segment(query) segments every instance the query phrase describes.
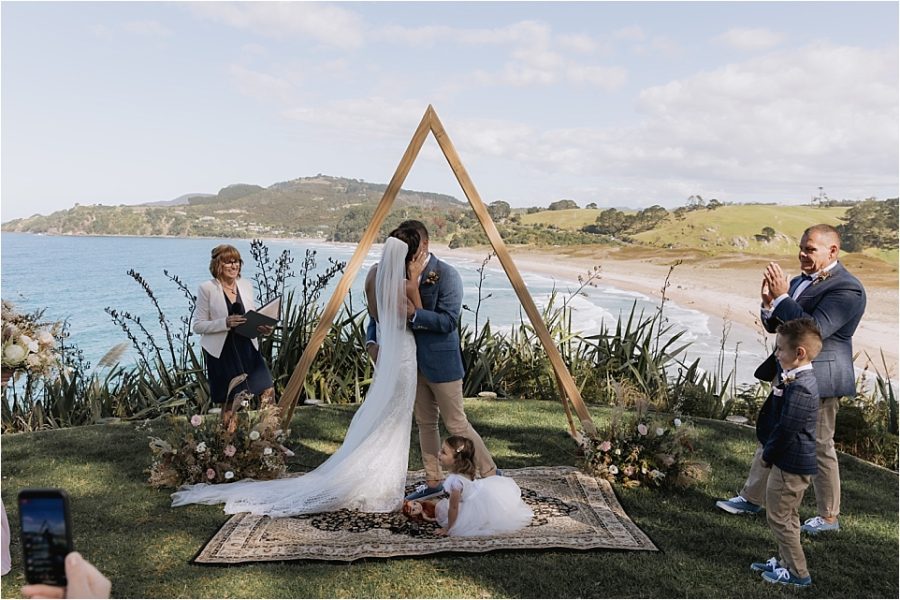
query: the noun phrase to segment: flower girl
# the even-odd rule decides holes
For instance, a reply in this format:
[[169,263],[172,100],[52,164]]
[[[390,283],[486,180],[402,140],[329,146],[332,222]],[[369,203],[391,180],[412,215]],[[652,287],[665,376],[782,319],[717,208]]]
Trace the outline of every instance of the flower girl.
[[435,513],[438,523],[442,527],[436,532],[441,535],[460,536],[486,536],[514,532],[529,525],[533,516],[532,511],[521,498],[521,490],[511,478],[496,475],[475,480],[474,447],[470,439],[460,436],[451,436],[444,441],[439,456],[441,465],[452,473],[446,477],[442,487],[450,496],[437,502]]

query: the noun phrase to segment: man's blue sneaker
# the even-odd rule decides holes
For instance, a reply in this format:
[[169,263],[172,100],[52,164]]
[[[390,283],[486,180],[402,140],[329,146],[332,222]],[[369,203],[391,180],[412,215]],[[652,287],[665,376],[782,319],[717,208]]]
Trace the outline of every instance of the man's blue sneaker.
[[739,495],[728,500],[720,500],[716,502],[716,506],[721,509],[732,514],[758,514],[762,509],[762,507],[758,505],[748,501],[743,497]]
[[786,568],[779,567],[772,572],[763,572],[762,577],[766,582],[799,587],[809,587],[813,584],[810,576],[802,578],[795,576]]
[[414,492],[406,496],[405,499],[411,501],[415,500],[419,501],[429,499],[442,494],[444,490],[442,485],[431,487],[426,484],[421,484],[416,487]]
[[496,468],[495,471],[495,475],[498,476],[504,476],[503,470],[499,468]]
[[832,531],[836,531],[840,530],[840,526],[838,520],[836,520],[832,523],[828,523],[826,520],[819,516],[818,516],[807,519],[801,527],[801,531],[811,535],[816,535],[822,532]]
[[752,571],[759,572],[773,572],[779,567],[779,563],[776,557],[772,557],[765,562],[757,562],[751,563],[750,567]]

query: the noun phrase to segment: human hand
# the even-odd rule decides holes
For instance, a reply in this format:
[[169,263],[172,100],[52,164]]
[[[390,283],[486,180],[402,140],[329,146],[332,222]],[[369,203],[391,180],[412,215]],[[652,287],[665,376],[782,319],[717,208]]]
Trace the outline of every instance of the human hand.
[[449,536],[448,529],[444,528],[440,528],[434,531],[435,535],[442,536]]
[[258,325],[257,331],[263,336],[268,336],[272,334],[274,330],[274,326],[264,325]]
[[406,317],[408,321],[412,319],[415,314],[417,309],[414,303],[407,298],[406,311]]
[[787,293],[789,289],[789,282],[786,275],[777,263],[771,262],[767,267],[765,276],[768,284],[769,290],[773,298],[777,298],[782,295]]
[[226,326],[229,328],[233,328],[241,325],[246,322],[246,317],[239,315],[231,315],[226,318]]
[[93,565],[87,561],[77,551],[67,554],[65,561],[65,568],[67,583],[66,587],[37,584],[23,586],[22,593],[26,598],[49,598],[54,599],[69,598],[106,599],[110,598],[111,582]]
[[770,308],[774,300],[774,296],[773,296],[769,287],[767,278],[764,276],[762,280],[760,293],[761,297],[762,305],[767,308]]
[[372,344],[367,344],[366,349],[367,352],[374,362],[377,362],[379,351],[379,345],[376,343],[370,343]]
[[420,276],[426,267],[428,254],[425,249],[424,245],[420,245],[416,253],[407,267],[408,270],[409,280],[417,283]]

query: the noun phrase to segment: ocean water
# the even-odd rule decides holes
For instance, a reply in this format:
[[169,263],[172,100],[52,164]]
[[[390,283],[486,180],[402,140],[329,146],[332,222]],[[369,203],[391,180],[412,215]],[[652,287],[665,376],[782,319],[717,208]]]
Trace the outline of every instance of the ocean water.
[[[3,298],[26,310],[45,308],[47,319],[70,321],[71,340],[83,350],[87,359],[94,365],[112,346],[129,340],[103,309],[108,307],[140,316],[159,342],[165,341],[155,310],[141,287],[126,273],[130,268],[140,273],[150,285],[167,317],[175,328],[179,328],[179,317],[187,313],[187,301],[181,291],[165,276],[164,271],[177,276],[193,291],[208,278],[209,251],[219,243],[230,243],[237,247],[245,260],[243,275],[251,279],[255,271],[248,240],[234,240],[183,238],[85,237],[4,233],[0,239],[0,290]],[[585,334],[598,333],[604,324],[613,330],[620,315],[626,317],[634,304],[648,316],[658,310],[655,301],[641,294],[604,285],[601,279],[597,288],[588,288],[571,299],[574,329]],[[668,301],[664,310],[673,332],[686,331],[679,342],[691,342],[684,360],[700,359],[704,368],[715,370],[720,352],[722,321]],[[493,327],[506,328],[527,317],[496,257],[486,266],[482,297],[479,324],[490,318]],[[755,331],[733,323],[726,340],[725,362],[727,374],[735,363],[735,348],[738,352],[737,381],[751,382],[753,369],[764,357],[764,349]],[[294,240],[266,241],[272,258],[287,248],[295,259],[295,270],[308,247],[317,251],[318,269],[325,269],[328,257],[349,262],[356,246],[349,244],[332,244]],[[558,280],[540,274],[521,272],[524,280],[538,308],[544,307],[555,289],[558,295],[569,296],[577,287],[577,282]],[[474,309],[477,303],[480,260],[462,259],[447,251],[439,256],[459,269],[465,289],[463,303]],[[354,306],[362,309],[364,274],[378,259],[382,248],[378,244],[372,248],[351,289]],[[320,300],[326,303],[338,281],[337,276]],[[463,322],[474,323],[474,313],[463,310]],[[125,363],[134,361],[135,353],[131,350],[122,358]],[[296,277],[287,284],[298,283]]]

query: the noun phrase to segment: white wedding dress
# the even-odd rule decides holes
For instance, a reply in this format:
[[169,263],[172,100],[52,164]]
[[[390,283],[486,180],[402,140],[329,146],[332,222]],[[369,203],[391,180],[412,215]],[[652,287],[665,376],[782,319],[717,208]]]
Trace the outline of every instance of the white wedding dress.
[[183,487],[173,494],[173,507],[189,504],[225,504],[224,513],[233,514],[243,512],[280,517],[348,509],[379,513],[399,511],[402,506],[407,472],[411,425],[417,378],[416,349],[413,335],[406,326],[405,261],[408,245],[394,238],[387,238],[376,276],[379,352],[371,386],[363,403],[352,419],[341,447],[318,468],[302,476],[268,481],[246,480],[228,484],[199,484]]

